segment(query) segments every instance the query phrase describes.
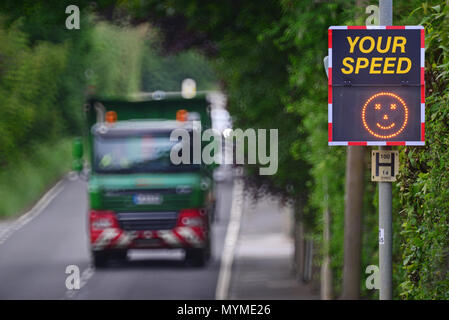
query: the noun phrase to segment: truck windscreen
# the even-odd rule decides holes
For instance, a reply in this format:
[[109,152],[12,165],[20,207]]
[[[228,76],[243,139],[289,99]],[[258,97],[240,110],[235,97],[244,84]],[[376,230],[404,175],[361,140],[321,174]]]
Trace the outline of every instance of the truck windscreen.
[[[170,158],[170,153],[173,146],[179,142],[170,140],[170,132],[149,134],[120,136],[96,136],[94,140],[94,171],[98,173],[132,173],[155,172],[170,172],[191,171],[198,170],[201,166],[192,164],[173,164]],[[189,153],[192,154],[192,149]]]

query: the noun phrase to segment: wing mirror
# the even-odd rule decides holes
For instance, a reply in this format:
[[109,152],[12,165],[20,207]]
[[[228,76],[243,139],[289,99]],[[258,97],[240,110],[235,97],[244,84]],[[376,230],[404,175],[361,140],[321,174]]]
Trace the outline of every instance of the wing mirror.
[[73,162],[72,163],[72,170],[73,170],[77,172],[81,172],[83,169],[83,143],[82,138],[78,137],[73,140],[72,149]]

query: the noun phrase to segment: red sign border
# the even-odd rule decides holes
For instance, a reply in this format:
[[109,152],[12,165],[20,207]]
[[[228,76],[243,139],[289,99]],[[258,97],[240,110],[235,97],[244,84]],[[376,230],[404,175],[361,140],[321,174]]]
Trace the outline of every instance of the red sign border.
[[[424,63],[425,59],[425,31],[423,26],[331,26],[328,30],[328,146],[351,146],[355,145],[366,146],[393,146],[400,145],[425,146],[425,67]],[[421,29],[421,57],[420,55],[421,73],[421,137],[421,141],[332,141],[332,106],[333,102],[332,97],[332,30],[346,30],[348,29],[386,30],[389,29]]]

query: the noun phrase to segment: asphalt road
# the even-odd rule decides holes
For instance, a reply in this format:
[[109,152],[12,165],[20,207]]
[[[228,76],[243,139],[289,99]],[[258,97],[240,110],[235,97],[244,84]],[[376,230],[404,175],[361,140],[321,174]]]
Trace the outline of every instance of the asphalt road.
[[[232,183],[226,182],[217,185],[217,197],[218,219],[213,226],[213,259],[205,268],[187,267],[183,261],[183,253],[178,251],[137,251],[131,252],[129,261],[123,264],[112,264],[108,269],[96,270],[90,267],[87,233],[87,205],[86,184],[83,180],[70,181],[66,179],[62,184],[62,189],[56,197],[52,199],[42,212],[22,227],[10,234],[6,240],[0,241],[0,299],[214,299],[220,265],[220,260],[229,217],[232,195]],[[73,264],[79,267],[81,275],[81,290],[66,290],[66,267]]]

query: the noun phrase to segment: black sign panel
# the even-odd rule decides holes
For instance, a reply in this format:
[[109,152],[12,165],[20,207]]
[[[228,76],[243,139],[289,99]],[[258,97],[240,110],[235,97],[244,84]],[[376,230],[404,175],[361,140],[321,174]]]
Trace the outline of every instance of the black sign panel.
[[424,145],[424,29],[418,25],[409,27],[378,27],[371,29],[364,27],[330,27],[329,32],[329,145],[395,145],[399,144]]

